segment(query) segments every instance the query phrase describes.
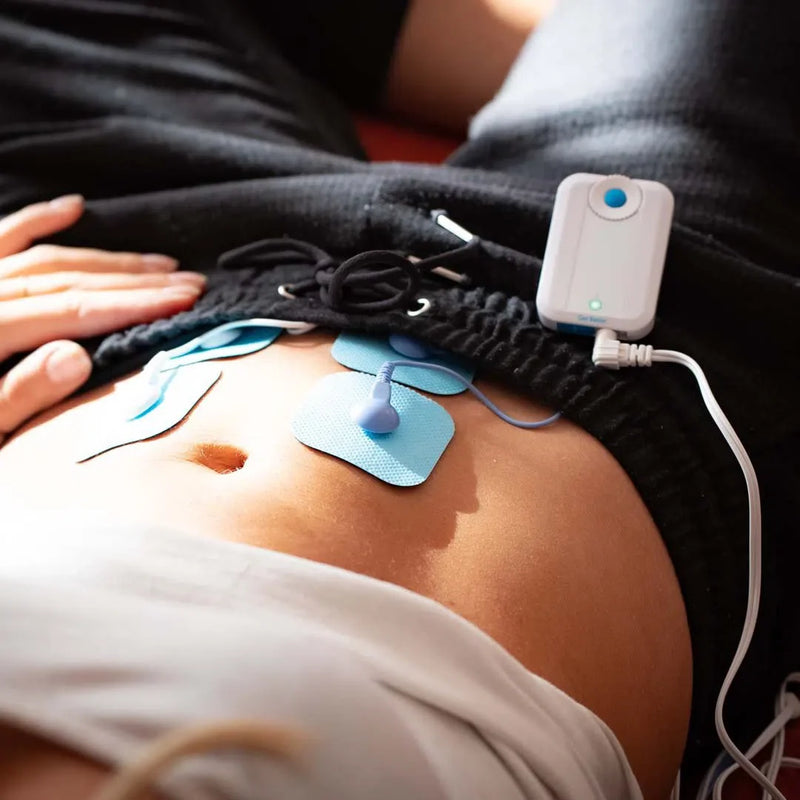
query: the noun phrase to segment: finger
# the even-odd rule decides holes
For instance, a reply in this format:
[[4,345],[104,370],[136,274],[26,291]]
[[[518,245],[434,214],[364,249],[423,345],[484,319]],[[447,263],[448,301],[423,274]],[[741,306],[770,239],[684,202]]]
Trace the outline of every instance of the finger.
[[76,194],[61,197],[51,201],[33,204],[0,219],[0,258],[27,249],[35,239],[49,236],[74,224],[82,215],[84,208],[84,198]]
[[127,252],[113,252],[88,248],[74,248],[48,244],[42,244],[0,259],[0,278],[8,278],[16,276],[68,271],[103,272],[131,272],[162,273],[177,269],[178,262],[169,256],[158,254],[143,254]]
[[69,395],[83,384],[91,374],[91,360],[85,350],[75,343],[66,341],[54,341],[43,346],[19,363],[6,375],[0,379],[0,440],[35,414],[48,408]]
[[206,279],[202,274],[193,272],[180,272],[169,274],[104,273],[61,272],[49,274],[0,279],[0,301],[4,301],[74,290],[93,291],[167,287],[173,285],[191,285],[203,287]]
[[96,292],[72,291],[8,301],[0,304],[0,361],[13,353],[32,349],[48,341],[61,338],[77,339],[106,333],[136,324],[148,322],[186,310],[194,304],[200,293],[199,286],[180,285],[159,289],[108,290]]

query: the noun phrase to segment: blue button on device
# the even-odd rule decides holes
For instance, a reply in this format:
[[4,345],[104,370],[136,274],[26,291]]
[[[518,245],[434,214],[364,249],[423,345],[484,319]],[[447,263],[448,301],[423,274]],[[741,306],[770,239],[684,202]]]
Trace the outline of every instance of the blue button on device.
[[626,193],[621,189],[617,188],[613,188],[606,191],[604,197],[604,201],[606,205],[612,208],[620,208],[626,203],[627,199]]

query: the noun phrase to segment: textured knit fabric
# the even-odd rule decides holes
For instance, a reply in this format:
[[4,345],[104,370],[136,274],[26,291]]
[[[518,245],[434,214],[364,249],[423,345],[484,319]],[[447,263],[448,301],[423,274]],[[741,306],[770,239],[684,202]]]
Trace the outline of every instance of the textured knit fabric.
[[157,736],[185,725],[238,718],[255,719],[304,731],[310,741],[299,762],[288,767],[278,759],[237,751],[184,760],[162,784],[169,800],[328,800],[467,800],[485,798],[508,800],[641,800],[642,796],[618,739],[594,713],[524,667],[492,639],[442,605],[400,587],[351,572],[277,552],[160,529],[120,525],[119,520],[53,514],[43,518],[27,509],[20,515],[5,513],[0,543],[6,556],[0,565],[0,716],[108,764],[127,763]]
[[[231,3],[207,3],[202,17],[191,3],[7,0],[0,9],[0,210],[9,211],[28,202],[80,190],[90,199],[87,216],[61,241],[110,248],[168,252],[210,275],[208,291],[192,311],[95,342],[95,384],[137,368],[157,350],[228,319],[260,315],[308,320],[336,328],[407,332],[474,360],[482,374],[492,374],[560,410],[600,440],[626,470],[654,517],[673,561],[688,610],[696,666],[690,755],[714,744],[712,705],[741,629],[746,589],[747,523],[745,485],[734,459],[710,420],[691,376],[673,365],[612,374],[592,367],[589,340],[545,332],[536,319],[534,297],[556,184],[573,171],[619,172],[665,182],[676,195],[676,212],[655,329],[648,342],[689,353],[705,368],[719,400],[753,457],[763,490],[765,565],[761,618],[750,658],[731,698],[731,728],[739,735],[761,728],[780,677],[800,660],[799,607],[791,592],[800,548],[800,471],[795,453],[800,440],[797,304],[800,285],[800,170],[797,35],[800,6],[743,0],[566,1],[533,36],[499,96],[475,119],[471,139],[445,167],[364,164],[346,113],[324,89],[308,83],[270,45],[267,13],[253,21]],[[424,277],[418,294],[433,301],[429,312],[411,318],[403,308],[377,313],[346,312],[349,289],[332,306],[321,291],[303,291],[295,300],[278,296],[277,287],[314,279],[315,267],[293,256],[267,268],[241,261],[215,266],[223,251],[266,237],[290,237],[315,244],[337,261],[379,247],[427,257],[461,244],[430,220],[430,211],[441,207],[483,241],[458,267],[473,283],[462,287]]]

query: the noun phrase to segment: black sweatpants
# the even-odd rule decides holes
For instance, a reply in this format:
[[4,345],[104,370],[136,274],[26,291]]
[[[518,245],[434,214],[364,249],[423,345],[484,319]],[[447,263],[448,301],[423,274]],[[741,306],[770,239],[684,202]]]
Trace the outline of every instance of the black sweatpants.
[[[405,8],[396,0],[237,5],[228,0],[0,0],[0,214],[61,193],[82,192],[89,200],[87,216],[60,240],[99,247],[166,252],[181,257],[184,267],[212,271],[209,291],[196,312],[213,325],[220,304],[277,315],[286,309],[260,306],[256,282],[247,291],[213,269],[217,256],[225,249],[268,236],[303,238],[341,256],[380,246],[423,254],[454,246],[446,233],[427,224],[427,211],[440,206],[479,235],[537,259],[542,254],[554,189],[571,172],[623,173],[665,182],[676,196],[676,221],[653,344],[688,350],[708,369],[723,405],[755,453],[764,484],[766,561],[764,619],[747,679],[735,699],[741,729],[761,724],[778,676],[797,658],[798,603],[791,593],[800,479],[795,447],[800,441],[796,315],[800,270],[800,5],[778,0],[565,0],[531,38],[500,93],[472,122],[470,140],[443,166],[367,164],[344,103],[375,103]],[[696,666],[692,744],[709,743],[712,699],[741,624],[746,542],[739,529],[729,558],[715,541],[682,543],[668,533],[706,510],[702,486],[694,498],[676,496],[663,514],[651,499],[672,477],[636,473],[647,457],[638,443],[614,445],[595,424],[576,384],[574,362],[564,362],[558,392],[542,380],[537,390],[602,439],[629,471],[664,533],[689,609]],[[491,315],[497,293],[516,298],[521,334],[548,338],[528,318],[537,275],[503,260],[472,277],[487,290],[480,313]],[[134,336],[124,334],[101,342],[95,361],[99,376],[106,379],[130,367]],[[462,349],[523,388],[523,371],[509,369],[502,352],[487,347],[500,325]],[[679,412],[698,419],[706,415],[690,379],[676,378],[689,398]],[[181,333],[180,321],[151,325],[152,337]],[[725,496],[744,497],[744,486],[735,479],[718,490]],[[665,378],[655,386],[672,402]],[[344,315],[322,320],[349,325]]]

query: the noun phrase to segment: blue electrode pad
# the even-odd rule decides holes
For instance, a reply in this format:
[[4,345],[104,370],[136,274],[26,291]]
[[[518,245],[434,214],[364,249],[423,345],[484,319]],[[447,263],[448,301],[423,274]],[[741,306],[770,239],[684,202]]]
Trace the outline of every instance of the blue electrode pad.
[[[267,327],[247,327],[247,320],[238,323],[221,326],[213,331],[229,331],[236,335],[233,341],[213,347],[204,348],[199,346],[185,354],[171,357],[163,369],[169,370],[186,365],[214,359],[230,358],[251,354],[261,350],[272,344],[283,331],[279,328]],[[201,336],[192,341],[200,342],[204,338]]]
[[80,463],[117,447],[151,438],[165,432],[183,420],[191,410],[216,382],[222,373],[220,367],[214,364],[195,364],[182,367],[164,375],[165,385],[160,399],[147,412],[127,421],[119,399],[112,395],[98,418],[93,416],[90,432],[87,437],[90,442],[75,461]]
[[[381,366],[387,361],[396,360],[411,360],[391,347],[387,338],[379,338],[358,334],[342,332],[336,339],[331,352],[334,359],[344,366],[361,372],[376,375]],[[428,370],[408,367],[397,367],[392,374],[392,381],[408,385],[434,394],[451,395],[465,391],[466,387],[456,379],[450,376]],[[470,383],[474,375],[474,369],[456,357],[444,354],[418,360],[421,364],[430,363],[445,366],[462,375]]]
[[415,486],[426,480],[450,441],[455,430],[454,422],[446,410],[433,401],[401,385],[392,384],[392,403],[401,418],[398,429],[388,434],[371,434],[362,429],[351,417],[351,410],[368,397],[375,379],[369,374],[354,372],[332,374],[322,379],[314,386],[295,416],[292,425],[294,436],[305,445],[340,458],[387,483],[397,486]]

